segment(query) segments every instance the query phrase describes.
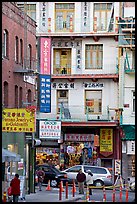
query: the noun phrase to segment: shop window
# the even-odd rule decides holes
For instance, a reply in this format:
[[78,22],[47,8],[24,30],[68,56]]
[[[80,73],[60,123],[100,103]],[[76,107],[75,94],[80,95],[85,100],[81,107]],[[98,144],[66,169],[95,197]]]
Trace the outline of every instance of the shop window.
[[58,90],[57,93],[57,113],[60,113],[62,107],[63,108],[67,108],[68,106],[68,91],[66,90]]
[[102,110],[102,92],[101,90],[95,91],[89,90],[91,91],[87,91],[85,92],[86,98],[85,106],[86,106],[85,108],[89,115],[90,114],[101,114]]
[[94,17],[97,17],[97,31],[106,31],[107,29],[108,24],[110,19],[111,13],[112,3],[94,3]]
[[86,45],[85,50],[85,69],[102,69],[103,67],[103,45]]

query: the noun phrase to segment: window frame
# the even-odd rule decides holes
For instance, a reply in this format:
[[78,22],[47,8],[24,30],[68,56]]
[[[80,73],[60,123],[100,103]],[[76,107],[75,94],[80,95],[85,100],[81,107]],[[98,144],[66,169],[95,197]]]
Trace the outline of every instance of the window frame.
[[[102,113],[102,90],[98,89],[100,90],[95,89],[97,90],[85,90],[85,113],[88,113],[90,115],[101,115]],[[97,100],[93,99],[95,98],[87,99],[87,93],[89,92],[93,93],[92,92],[96,93],[94,92],[98,93],[97,92],[99,93],[100,91],[101,97],[100,99],[95,99]],[[98,108],[98,112],[96,111],[95,110],[95,106],[94,108],[95,105],[94,104],[95,102],[98,103],[97,110]],[[89,105],[87,105],[88,102]],[[92,104],[93,102],[93,106]]]
[[4,38],[3,49],[4,49],[2,53],[4,58],[8,58],[9,56],[9,34],[6,28],[3,32],[4,37],[3,35]]
[[[98,69],[96,70],[100,69],[103,69],[103,44],[85,44],[85,69],[87,70]],[[88,67],[88,65],[89,63],[92,67]],[[96,66],[95,64],[93,68],[93,64],[93,63],[96,63]],[[94,58],[97,61],[93,62]],[[96,55],[96,57],[94,57],[94,52]],[[88,57],[88,52],[90,56],[89,55],[89,60]],[[89,46],[89,50],[88,48]]]

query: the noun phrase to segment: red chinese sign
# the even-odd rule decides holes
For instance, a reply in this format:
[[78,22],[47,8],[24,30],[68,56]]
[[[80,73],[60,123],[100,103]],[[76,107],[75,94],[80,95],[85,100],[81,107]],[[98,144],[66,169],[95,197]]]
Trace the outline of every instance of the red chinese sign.
[[50,53],[51,47],[51,39],[49,38],[41,38],[41,45],[40,43],[41,49],[40,64],[40,72],[41,74],[50,75],[50,65],[51,51]]

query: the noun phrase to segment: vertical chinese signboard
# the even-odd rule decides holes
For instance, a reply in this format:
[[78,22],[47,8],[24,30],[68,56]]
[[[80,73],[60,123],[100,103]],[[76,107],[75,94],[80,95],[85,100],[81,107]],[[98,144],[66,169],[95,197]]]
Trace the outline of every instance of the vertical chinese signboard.
[[108,156],[112,154],[113,152],[113,129],[100,129],[100,153],[105,156]]
[[50,68],[51,64],[50,61],[51,63],[51,39],[49,38],[41,38],[40,45],[41,50],[39,51],[41,51],[40,54],[40,74],[49,75],[51,74],[51,66]]
[[51,77],[47,75],[41,75],[39,76],[40,82],[40,112],[44,112],[47,113],[51,112]]
[[42,37],[40,40],[40,74],[39,78],[40,82],[40,101],[39,99],[40,112],[44,112],[47,113],[51,112],[51,39],[49,38]]

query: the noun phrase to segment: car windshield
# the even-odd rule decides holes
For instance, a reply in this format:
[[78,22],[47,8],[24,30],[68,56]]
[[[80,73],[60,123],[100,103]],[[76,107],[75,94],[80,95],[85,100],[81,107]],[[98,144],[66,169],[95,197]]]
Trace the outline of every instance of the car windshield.
[[56,173],[62,174],[62,172],[55,167],[53,165],[52,168]]

